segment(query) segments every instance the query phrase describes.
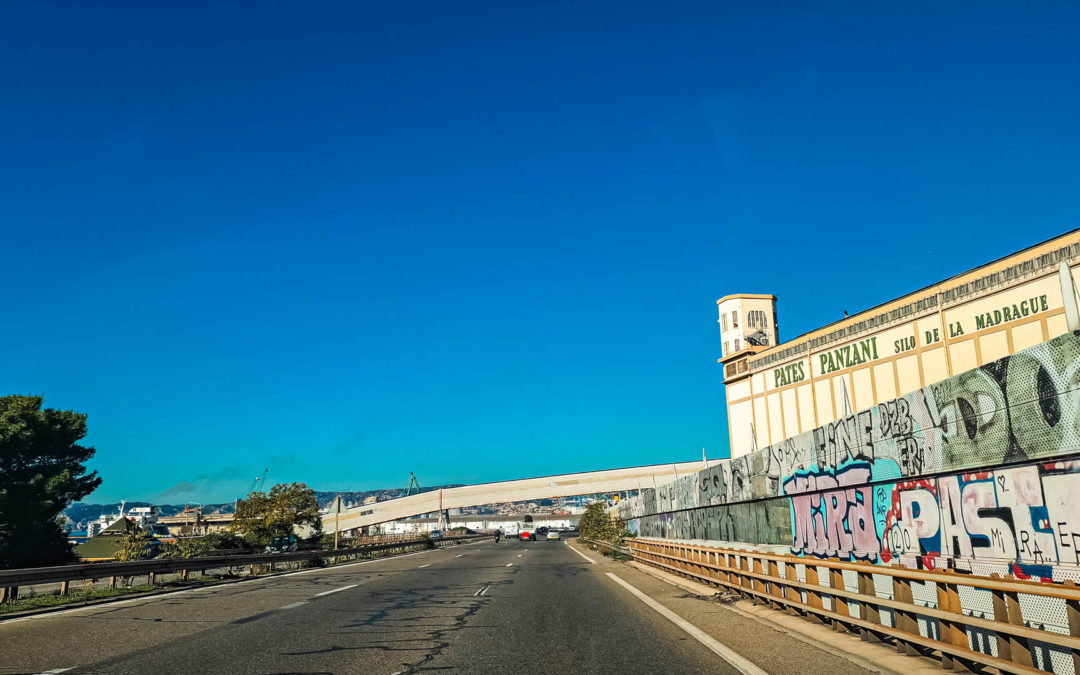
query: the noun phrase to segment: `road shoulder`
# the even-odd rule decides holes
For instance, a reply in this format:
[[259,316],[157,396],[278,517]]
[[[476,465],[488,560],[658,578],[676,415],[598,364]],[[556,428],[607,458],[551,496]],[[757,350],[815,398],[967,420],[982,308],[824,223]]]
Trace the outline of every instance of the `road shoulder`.
[[614,573],[695,626],[770,673],[789,672],[818,673],[825,675],[874,672],[889,674],[910,673],[921,675],[940,672],[940,663],[928,658],[903,656],[887,645],[864,642],[857,636],[833,631],[830,627],[747,601],[723,602],[718,589],[636,562],[617,562],[574,541],[571,547],[596,561],[593,567],[599,573]]

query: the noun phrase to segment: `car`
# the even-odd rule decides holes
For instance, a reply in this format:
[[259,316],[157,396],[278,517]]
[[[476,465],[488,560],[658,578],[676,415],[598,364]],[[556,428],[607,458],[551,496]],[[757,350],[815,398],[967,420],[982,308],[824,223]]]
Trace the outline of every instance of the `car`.
[[519,533],[519,540],[524,541],[535,541],[535,537],[534,533],[530,530],[521,530]]
[[291,535],[287,537],[279,536],[274,538],[265,547],[265,553],[283,553],[296,551],[298,546],[296,537]]
[[557,530],[550,530],[547,534],[547,540],[560,540],[560,535]]
[[440,530],[435,530],[431,531],[430,536],[433,539],[440,539],[444,536],[442,531]]
[[545,526],[541,526],[536,529],[536,534],[538,538],[545,537],[549,532],[551,529]]

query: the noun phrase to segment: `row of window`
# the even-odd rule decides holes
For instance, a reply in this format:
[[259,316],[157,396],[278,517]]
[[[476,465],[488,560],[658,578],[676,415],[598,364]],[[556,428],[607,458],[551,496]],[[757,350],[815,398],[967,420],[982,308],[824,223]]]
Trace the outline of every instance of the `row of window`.
[[735,338],[734,343],[734,351],[730,350],[731,345],[731,341],[724,341],[723,346],[723,352],[725,356],[732,353],[740,351],[740,340]]
[[[762,310],[749,310],[747,317],[747,325],[751,328],[768,328],[768,318],[766,312]],[[732,328],[739,328],[738,311],[731,311],[731,324]],[[722,332],[728,330],[728,315],[725,313],[720,316]]]
[[[728,331],[728,317],[726,313],[720,315],[721,323],[721,331]],[[731,323],[733,328],[738,328],[739,326],[738,315],[737,311],[731,311]]]

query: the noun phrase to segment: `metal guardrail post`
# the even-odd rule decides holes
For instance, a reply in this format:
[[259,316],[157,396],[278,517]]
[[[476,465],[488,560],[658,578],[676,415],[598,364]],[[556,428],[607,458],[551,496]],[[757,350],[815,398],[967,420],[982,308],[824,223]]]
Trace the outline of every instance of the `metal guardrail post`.
[[[824,606],[822,597],[821,586],[817,568],[815,565],[808,563],[805,566],[805,571],[806,583],[812,588],[806,589],[806,595],[807,603],[812,609],[819,610],[823,610]],[[820,623],[827,623],[820,614],[813,612],[809,612],[804,616]]]
[[[783,597],[787,588],[775,581],[765,583],[769,593],[775,597]],[[769,577],[775,580],[780,578],[779,568],[777,561],[771,560],[766,561]],[[768,605],[774,609],[782,610],[783,606],[781,603],[770,601]]]
[[[911,580],[902,578],[897,576],[892,578],[893,586],[893,596],[896,601],[915,607],[911,587]],[[895,608],[895,627],[905,632],[915,635],[919,634],[918,620],[913,612]],[[896,644],[897,652],[913,656],[920,653],[911,642],[898,639]]]
[[[785,578],[789,583],[785,584],[783,590],[783,596],[785,600],[796,602],[802,602],[802,597],[797,585],[799,582],[795,565],[790,563],[785,563]],[[801,616],[804,614],[790,605],[785,603],[785,608],[789,614]],[[808,574],[811,566],[807,566]]]
[[[849,626],[844,622],[844,618],[850,617],[850,609],[847,599],[834,593],[830,597],[831,599],[832,611],[840,617],[832,621],[834,631],[839,632],[850,632]],[[844,590],[846,586],[842,571],[843,570],[832,568],[829,570],[830,578],[830,588]]]
[[[857,571],[858,593],[863,596],[859,604],[860,618],[876,626],[881,625],[880,611],[878,605],[869,599],[876,597],[876,590],[871,572]],[[863,627],[860,632],[863,641],[881,641],[879,636],[871,627]]]
[[[991,593],[995,621],[1024,626],[1018,593],[995,589]],[[997,633],[996,639],[999,658],[1003,658],[1024,666],[1033,667],[1033,662],[1030,647],[1026,638],[1015,635]],[[995,574],[992,578],[1001,578]]]

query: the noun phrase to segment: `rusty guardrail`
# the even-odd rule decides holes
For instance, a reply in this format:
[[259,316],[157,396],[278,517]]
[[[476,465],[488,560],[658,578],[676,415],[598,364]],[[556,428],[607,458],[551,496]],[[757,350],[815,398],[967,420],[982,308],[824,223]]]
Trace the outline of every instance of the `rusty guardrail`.
[[[1004,673],[1035,674],[1054,670],[1037,668],[1032,655],[1032,642],[1049,644],[1070,655],[1074,673],[1080,673],[1080,588],[1069,581],[1062,584],[1020,580],[1007,576],[978,577],[949,571],[935,572],[908,568],[730,549],[639,538],[626,540],[636,561],[726,589],[754,601],[828,624],[835,629],[859,633],[864,640],[891,640],[899,653],[940,655],[943,668],[961,670],[977,665],[995,668]],[[1024,625],[1021,596],[1054,598],[1065,603],[1069,634],[1065,634]],[[964,614],[959,591],[964,587],[992,592],[993,619]],[[989,631],[995,639],[996,655],[972,649],[967,629]],[[912,584],[932,584],[937,607],[917,605],[912,595]],[[892,598],[879,596],[875,576],[891,583]],[[937,630],[923,636],[918,619],[937,623]],[[849,590],[843,572],[855,573],[857,590]],[[883,622],[882,613],[891,611],[890,626]],[[1049,666],[1049,656],[1042,657],[1042,664]]]
[[483,538],[488,535],[477,534],[435,539],[412,538],[335,550],[316,550],[266,554],[249,554],[159,559],[140,561],[113,561],[46,567],[0,570],[0,602],[18,599],[18,587],[49,583],[62,583],[61,594],[66,594],[70,581],[110,578],[110,586],[115,586],[117,578],[146,575],[152,585],[156,574],[180,572],[185,579],[189,571],[268,564],[273,568],[277,564],[332,558],[348,558],[369,553],[432,544],[435,548],[444,543],[450,544]]

